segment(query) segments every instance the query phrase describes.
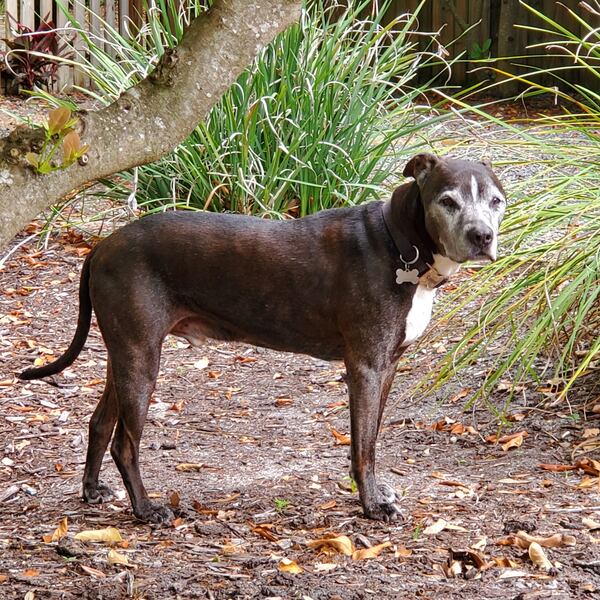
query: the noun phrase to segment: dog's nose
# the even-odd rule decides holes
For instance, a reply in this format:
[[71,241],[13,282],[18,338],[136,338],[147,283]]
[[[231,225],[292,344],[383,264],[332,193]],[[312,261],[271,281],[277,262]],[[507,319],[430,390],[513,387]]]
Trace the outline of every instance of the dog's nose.
[[477,248],[481,250],[485,250],[492,243],[493,239],[493,231],[488,227],[484,225],[478,225],[468,230],[467,235],[470,242]]

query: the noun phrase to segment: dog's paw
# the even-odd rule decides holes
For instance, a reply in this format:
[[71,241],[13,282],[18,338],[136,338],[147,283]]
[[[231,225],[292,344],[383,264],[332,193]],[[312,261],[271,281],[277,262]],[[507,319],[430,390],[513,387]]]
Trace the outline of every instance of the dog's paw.
[[141,506],[134,508],[134,514],[139,520],[150,523],[161,524],[170,523],[174,518],[174,514],[168,507],[158,504],[153,503],[147,500],[141,504]]
[[382,501],[368,507],[365,507],[364,512],[365,517],[375,520],[383,521],[388,523],[393,521],[402,520],[403,516],[402,512],[396,504],[388,502]]
[[111,488],[97,481],[94,485],[84,485],[82,497],[85,502],[92,504],[97,504],[107,502],[114,499],[115,495]]
[[398,495],[394,489],[389,484],[377,484],[377,498],[374,503],[365,507],[364,512],[366,517],[371,519],[389,522],[400,520],[403,518],[402,512],[396,503],[399,499]]

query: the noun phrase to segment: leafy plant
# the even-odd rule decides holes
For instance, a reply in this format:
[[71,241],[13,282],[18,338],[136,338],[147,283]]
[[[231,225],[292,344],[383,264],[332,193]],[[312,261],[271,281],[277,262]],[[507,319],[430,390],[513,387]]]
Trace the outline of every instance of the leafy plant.
[[290,504],[289,500],[278,498],[274,498],[274,502],[276,510],[280,512],[284,511],[289,505]]
[[346,476],[342,479],[349,484],[350,490],[352,494],[356,494],[358,491],[358,487],[356,482],[354,478],[350,476]]
[[[31,152],[25,157],[37,173],[44,174],[67,168],[83,157],[89,148],[87,145],[81,145],[80,137],[74,128],[78,121],[77,117],[73,117],[69,108],[61,107],[50,111],[48,119],[44,125],[45,139],[39,154]],[[62,161],[58,161],[55,157],[56,151],[62,147]]]
[[[147,210],[160,209],[164,206],[234,211],[274,216],[300,216],[327,207],[359,203],[388,193],[384,184],[414,146],[423,142],[415,136],[424,126],[415,105],[429,87],[411,85],[419,68],[439,60],[434,53],[420,52],[411,33],[416,17],[404,15],[384,25],[385,3],[374,18],[363,18],[361,10],[369,3],[350,3],[352,7],[342,10],[338,4],[325,9],[317,2],[303,12],[300,23],[286,31],[268,47],[213,109],[204,123],[167,158],[108,183],[107,195],[114,199],[131,198],[133,188],[138,205]],[[102,51],[90,36],[85,38],[90,61],[79,54],[77,60],[100,87],[95,93],[107,103],[148,73],[164,46],[174,45],[184,27],[174,30],[160,12],[150,12],[148,23],[133,42],[111,33],[111,53]],[[196,3],[194,12],[204,9]]]
[[[62,41],[53,23],[47,16],[35,30],[17,22],[14,28],[18,35],[14,39],[3,38],[8,50],[0,52],[0,70],[10,82],[9,91],[14,94],[22,89],[32,90],[36,87],[44,86],[48,89],[55,81],[60,63],[72,55],[67,41]],[[8,20],[12,19],[11,15],[7,15]]]
[[475,60],[479,60],[486,59],[490,57],[490,53],[492,42],[492,38],[486,38],[481,45],[477,42],[473,43],[469,52],[470,59]]
[[[528,86],[532,94],[547,93],[559,97],[564,108],[563,114],[538,118],[530,123],[527,132],[513,128],[513,132],[520,137],[516,142],[540,167],[537,174],[513,188],[510,209],[505,220],[503,239],[508,248],[503,257],[449,297],[445,307],[451,307],[445,316],[449,319],[461,311],[467,311],[476,323],[448,353],[430,383],[435,388],[447,381],[458,371],[485,357],[487,372],[484,383],[475,396],[487,398],[502,379],[512,380],[513,391],[521,382],[531,382],[557,400],[565,400],[576,382],[582,385],[597,371],[600,354],[600,153],[600,95],[594,81],[600,82],[600,29],[594,29],[577,11],[569,10],[575,31],[584,26],[584,34],[574,33],[563,20],[559,23],[528,6],[544,23],[544,27],[528,27],[553,38],[544,44],[569,60],[570,65],[535,70],[515,78]],[[590,78],[592,85],[572,83],[562,77],[565,69],[578,69]],[[546,86],[538,82],[541,75],[554,77],[558,86]],[[582,9],[593,10],[591,6],[581,3]],[[493,410],[503,410],[490,403]]]

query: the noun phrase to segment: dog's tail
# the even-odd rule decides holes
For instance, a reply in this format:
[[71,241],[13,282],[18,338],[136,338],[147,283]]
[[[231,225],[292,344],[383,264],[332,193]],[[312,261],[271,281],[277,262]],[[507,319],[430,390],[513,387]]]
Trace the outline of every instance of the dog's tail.
[[88,335],[90,327],[92,310],[92,304],[89,292],[89,281],[90,261],[93,251],[87,257],[83,265],[80,279],[79,296],[79,310],[77,327],[72,342],[66,351],[55,361],[44,366],[27,369],[18,375],[19,379],[24,380],[28,380],[37,379],[56,374],[72,364],[80,353],[84,345]]

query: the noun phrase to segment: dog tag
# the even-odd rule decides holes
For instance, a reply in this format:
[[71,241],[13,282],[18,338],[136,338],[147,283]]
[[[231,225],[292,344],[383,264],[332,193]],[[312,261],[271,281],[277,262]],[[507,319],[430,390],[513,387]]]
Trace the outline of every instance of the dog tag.
[[407,270],[401,269],[397,269],[396,274],[396,284],[411,283],[415,285],[419,283],[419,273],[417,269]]

